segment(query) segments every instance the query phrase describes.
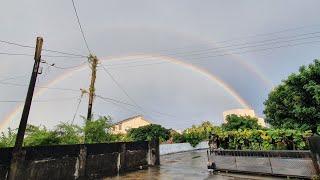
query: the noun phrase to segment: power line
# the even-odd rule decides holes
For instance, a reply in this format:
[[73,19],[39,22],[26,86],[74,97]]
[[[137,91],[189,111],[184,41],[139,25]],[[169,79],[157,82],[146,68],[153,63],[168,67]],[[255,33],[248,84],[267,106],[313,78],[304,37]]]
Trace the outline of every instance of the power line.
[[[190,56],[201,55],[213,53],[218,53],[221,51],[227,51],[244,49],[258,47],[262,47],[268,45],[276,44],[281,43],[291,42],[318,38],[320,37],[319,35],[315,36],[304,37],[305,36],[315,34],[319,34],[320,32],[311,32],[313,33],[308,33],[302,34],[295,36],[289,36],[276,38],[272,39],[268,39],[263,41],[258,41],[250,43],[249,42],[245,43],[235,44],[230,45],[221,47],[211,48],[195,51],[184,52],[180,52],[164,54],[158,55],[160,56],[155,55],[147,56],[146,58],[142,57],[137,61],[133,61],[125,63],[119,63],[109,64],[108,66],[120,65],[127,64],[131,64],[137,62],[141,62],[141,59],[144,59],[152,57],[171,56],[179,57]],[[223,49],[229,47],[233,47],[235,46],[237,48]],[[285,40],[288,38],[295,38],[297,39],[291,39]],[[242,48],[240,45],[249,45],[247,46],[242,46]],[[286,39],[281,41],[280,39]],[[202,52],[208,52],[206,53],[200,53]],[[303,38],[296,38],[297,37],[301,37]],[[240,47],[238,47],[236,46],[240,46]]]
[[72,2],[73,7],[77,20],[81,33],[87,49],[90,54],[91,54],[91,51],[88,45],[84,32],[82,26],[80,22],[80,19],[78,15],[77,10],[75,6],[74,0],[71,0]]
[[44,63],[51,67],[58,69],[63,69],[61,70],[68,69],[72,69],[77,67],[81,67],[83,65],[87,63],[87,61],[85,61],[77,65],[73,66],[69,66],[65,67],[61,66],[58,66],[54,63],[49,63],[45,61]]
[[104,97],[100,95],[95,95],[95,97],[96,97],[110,101],[116,102],[117,103],[126,105],[136,107],[138,107],[132,104],[130,104],[126,102],[118,100],[111,98]]
[[[213,41],[207,43],[216,44],[227,44],[231,42],[233,42],[237,40],[242,40],[251,38],[255,37],[259,37],[261,36],[263,37],[272,35],[279,34],[290,31],[295,31],[301,29],[308,28],[306,27],[320,26],[320,24],[315,24],[311,25],[306,25],[297,27],[289,28],[277,31],[270,32],[257,34],[233,38],[225,40],[215,42]],[[193,46],[194,45],[188,45],[190,46],[186,46],[172,49],[166,49],[160,50],[157,52],[165,52],[175,50],[181,50],[189,48]]]
[[[66,52],[64,52],[56,50],[46,49],[41,49],[44,51],[56,53],[61,54],[68,55],[70,55],[66,57],[72,56],[81,57],[86,57],[86,56],[78,54]],[[33,46],[25,45],[13,42],[2,40],[0,40],[1,43],[4,43],[17,46],[21,47],[34,49],[35,47]],[[45,55],[42,55],[42,56],[46,56]],[[33,56],[35,55],[30,55]],[[48,56],[50,55],[46,55],[47,56]]]
[[84,94],[82,91],[81,94],[79,98],[78,97],[78,101],[76,109],[71,123],[72,125],[77,114],[82,100]]
[[[133,104],[143,112],[146,113],[146,112],[143,107],[137,104],[136,102],[128,93],[117,81],[109,71],[102,65],[103,70],[109,75],[114,82],[132,102]],[[158,114],[167,116],[172,117],[173,117],[172,115],[168,115],[168,114],[153,110],[152,111]]]
[[117,81],[109,71],[102,65],[103,70],[108,74],[106,75],[109,75],[112,80],[121,90],[133,104],[141,110],[144,111],[142,107],[137,104],[136,102],[128,93]]
[[117,103],[113,101],[103,98],[102,98],[98,96],[97,97],[104,101],[112,104],[121,108],[135,113],[140,114],[140,112],[136,111],[126,107],[122,106],[121,107],[121,103]]
[[[57,90],[68,91],[79,92],[80,90],[73,89],[67,88],[62,88],[52,87],[40,86],[36,86],[34,87],[48,89],[53,90]],[[0,82],[0,84],[7,85],[17,86],[20,87],[25,87],[29,85],[24,84],[12,83],[4,82]]]
[[[4,52],[0,52],[0,55],[16,56],[23,56],[34,57],[34,56],[33,54],[21,53],[12,53]],[[52,55],[48,55],[44,54],[44,55],[41,56],[43,57],[47,57],[62,58],[82,58],[84,57],[70,56],[66,56]]]
[[[73,100],[77,97],[67,97],[65,98],[57,98],[51,99],[37,100],[33,100],[33,102],[47,102],[62,101],[69,100]],[[12,103],[25,102],[24,100],[0,100],[1,103]]]
[[[236,55],[249,53],[254,52],[266,51],[270,50],[283,48],[288,47],[293,47],[307,44],[314,43],[319,43],[320,41],[310,41],[306,42],[303,42],[299,43],[282,45],[274,47],[260,48],[261,49],[248,50],[240,52],[235,52],[219,54],[216,55],[202,56],[190,59],[192,60],[189,60],[195,64],[199,61],[207,61],[209,60],[204,58],[212,58],[225,56],[232,55]],[[129,66],[121,66],[122,64],[124,65],[129,64],[131,63],[125,63],[113,65],[105,65],[105,67],[111,67],[111,68],[108,69],[128,68],[134,67],[145,66],[153,65],[171,63],[169,62],[158,62],[154,63],[140,64]],[[157,56],[150,56],[148,57],[144,57],[147,58],[152,58]],[[145,61],[137,61],[140,62],[147,62]],[[161,57],[161,56],[158,56],[158,57],[162,58]],[[144,58],[140,58],[143,59],[145,59]],[[117,66],[115,67],[112,66]]]

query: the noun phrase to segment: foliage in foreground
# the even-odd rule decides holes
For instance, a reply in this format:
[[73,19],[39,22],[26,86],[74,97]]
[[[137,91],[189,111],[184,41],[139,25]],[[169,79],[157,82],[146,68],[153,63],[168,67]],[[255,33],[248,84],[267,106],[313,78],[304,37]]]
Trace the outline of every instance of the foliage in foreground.
[[138,128],[134,128],[129,130],[127,135],[135,141],[142,141],[149,140],[147,141],[157,138],[159,138],[161,143],[168,140],[170,136],[170,130],[165,128],[160,125],[154,124],[149,124],[151,125],[142,126]]
[[[110,131],[111,126],[111,122],[109,117],[99,117],[97,120],[86,121],[85,125],[82,127],[76,125],[65,123],[61,123],[56,126],[52,131],[43,126],[28,125],[26,130],[24,142],[23,146],[33,146],[56,145],[71,144],[94,143],[116,142],[119,141],[131,141],[131,139],[124,135],[120,134],[111,134]],[[10,147],[14,146],[17,131],[9,129],[7,133],[2,133],[0,137],[0,147]]]
[[307,138],[312,135],[312,131],[306,131],[287,129],[274,129],[262,130],[250,129],[229,131],[225,131],[217,127],[213,133],[217,135],[219,140],[220,147],[224,149],[255,150],[299,150],[308,149]]
[[[311,131],[306,131],[299,129],[262,129],[254,123],[244,123],[242,118],[241,123],[236,123],[233,121],[228,121],[224,126],[215,126],[208,121],[204,122],[198,126],[194,125],[190,128],[188,128],[181,134],[171,129],[167,129],[159,125],[153,124],[129,130],[128,134],[111,134],[110,130],[111,124],[109,117],[100,117],[99,119],[90,121],[85,123],[84,127],[80,127],[76,125],[61,123],[52,130],[48,130],[43,126],[38,126],[28,125],[24,142],[24,146],[52,145],[65,144],[98,143],[135,141],[148,140],[159,137],[161,142],[165,142],[178,143],[187,142],[194,146],[203,141],[209,140],[209,136],[213,133],[218,136],[219,144],[221,148],[228,149],[240,149],[263,150],[308,149],[307,137],[311,136]],[[14,144],[16,135],[16,131],[9,129],[8,133],[0,135],[0,147],[12,147]],[[255,129],[248,129],[251,127],[258,127]],[[242,127],[239,129],[234,129],[237,128]],[[84,135],[86,132],[86,138]]]
[[195,146],[202,141],[208,140],[210,134],[212,133],[218,136],[219,142],[220,147],[224,149],[239,149],[246,150],[244,149],[259,150],[282,150],[289,149],[287,150],[300,149],[308,149],[307,138],[311,136],[312,134],[310,130],[306,131],[290,129],[248,129],[248,128],[228,130],[224,127],[213,126],[210,122],[205,122],[198,126],[193,126],[185,130],[183,134],[187,143],[188,142],[193,146]]
[[205,121],[200,125],[198,126],[194,125],[190,128],[188,128],[183,132],[183,136],[185,137],[186,142],[190,143],[194,148],[198,143],[199,143],[202,141],[207,140],[212,131],[213,131],[214,127],[209,121]]
[[305,130],[310,128],[315,134],[320,123],[320,60],[316,60],[308,66],[301,66],[298,73],[293,73],[278,86],[269,94],[268,99],[264,103],[265,107],[264,114],[265,112],[267,122],[271,124],[272,126],[280,128],[298,128],[300,127]]
[[236,130],[241,129],[262,129],[262,127],[258,124],[258,120],[256,117],[246,116],[240,116],[233,114],[229,115],[227,115],[226,120],[227,122],[223,124],[222,123],[222,128],[228,131]]

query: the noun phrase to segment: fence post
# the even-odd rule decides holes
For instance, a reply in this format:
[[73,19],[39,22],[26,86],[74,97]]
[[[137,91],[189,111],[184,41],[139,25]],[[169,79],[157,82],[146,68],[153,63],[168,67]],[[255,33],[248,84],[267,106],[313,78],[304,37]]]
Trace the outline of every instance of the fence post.
[[320,171],[319,167],[320,161],[320,136],[319,136],[316,134],[314,134],[314,135],[308,138],[308,139],[310,150],[312,154],[312,160],[315,168],[318,175],[320,175]]
[[117,163],[118,169],[118,174],[124,172],[127,167],[126,154],[126,143],[124,142],[122,143],[121,144],[120,151],[118,157],[118,165]]
[[155,139],[154,139],[148,142],[148,165],[154,166],[156,165],[160,165],[160,160],[159,143],[159,139],[157,138]]
[[26,150],[22,149],[13,149],[11,162],[8,176],[7,180],[18,180],[22,178],[20,177],[23,177],[24,172],[23,172],[25,168],[24,169],[25,162]]
[[87,153],[87,149],[85,145],[80,145],[80,147],[78,159],[78,163],[79,163],[77,168],[79,168],[75,171],[77,171],[76,179],[81,180],[87,179],[86,178],[86,161]]

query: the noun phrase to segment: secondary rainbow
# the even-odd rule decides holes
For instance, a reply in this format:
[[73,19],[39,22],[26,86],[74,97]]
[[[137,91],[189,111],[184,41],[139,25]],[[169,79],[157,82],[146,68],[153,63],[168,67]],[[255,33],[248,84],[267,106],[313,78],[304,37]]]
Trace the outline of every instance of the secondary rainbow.
[[[113,57],[108,57],[100,59],[103,63],[105,61],[116,60],[118,61],[132,59],[146,58],[150,57],[150,60],[159,60],[166,61],[173,64],[179,65],[185,68],[189,69],[194,72],[199,73],[207,78],[213,82],[218,84],[221,87],[237,101],[242,107],[246,108],[250,108],[249,103],[246,102],[235,90],[222,80],[208,71],[202,68],[189,63],[183,61],[179,59],[167,56],[162,56],[150,54],[145,54],[141,55],[129,55]],[[84,70],[89,67],[85,64],[83,65],[65,72],[58,76],[54,79],[46,84],[45,87],[50,87],[54,86],[58,83],[72,76],[76,73]],[[0,131],[5,127],[21,112],[23,107],[23,103],[16,105],[13,111],[12,111],[5,116],[4,120],[0,122]],[[38,97],[45,93],[48,89],[42,88],[44,89],[37,89],[34,95],[36,97]],[[80,94],[80,89],[79,92]]]

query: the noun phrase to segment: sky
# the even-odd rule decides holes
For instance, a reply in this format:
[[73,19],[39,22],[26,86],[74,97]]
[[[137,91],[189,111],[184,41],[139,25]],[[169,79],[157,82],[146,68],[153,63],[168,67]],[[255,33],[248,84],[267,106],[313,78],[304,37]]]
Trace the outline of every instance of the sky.
[[[319,58],[320,38],[320,24],[318,20],[320,1],[314,0],[301,1],[297,0],[244,0],[240,1],[222,0],[164,0],[160,1],[140,0],[133,1],[115,0],[98,0],[92,1],[74,0],[85,36],[92,52],[99,58],[100,62],[97,74],[96,93],[93,109],[94,117],[110,115],[114,122],[139,114],[143,115],[149,120],[169,128],[183,129],[207,120],[217,125],[223,123],[222,112],[234,108],[253,108],[257,115],[263,117],[263,103],[271,90],[290,74],[297,71],[299,66],[310,64],[315,59]],[[0,8],[0,40],[34,46],[36,37],[40,36],[44,38],[44,48],[88,56],[88,52],[81,35],[71,0],[42,1],[38,0],[11,0],[2,2]],[[80,88],[89,89],[90,72],[85,58],[57,57],[49,57],[44,55],[62,55],[50,52],[43,52],[42,58],[49,64],[41,63],[42,73],[38,77],[34,98],[29,117],[29,124],[44,125],[50,128],[61,122],[72,122],[80,96]],[[32,56],[5,55],[1,53],[19,53],[34,54],[34,49],[15,46],[0,41],[0,131],[10,127],[14,128],[18,126],[34,60]],[[82,124],[87,111],[88,97],[84,94],[74,120],[75,124]],[[101,66],[105,66],[117,82],[116,84]],[[47,65],[53,63],[64,70]],[[112,102],[105,98],[113,98]]]

